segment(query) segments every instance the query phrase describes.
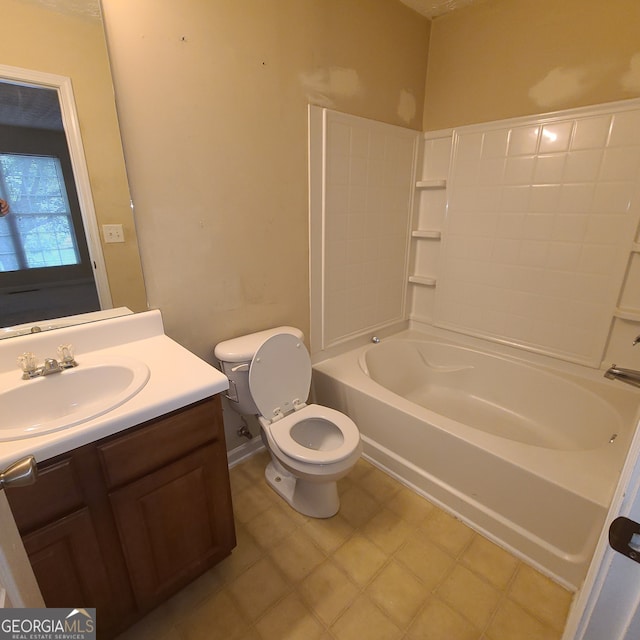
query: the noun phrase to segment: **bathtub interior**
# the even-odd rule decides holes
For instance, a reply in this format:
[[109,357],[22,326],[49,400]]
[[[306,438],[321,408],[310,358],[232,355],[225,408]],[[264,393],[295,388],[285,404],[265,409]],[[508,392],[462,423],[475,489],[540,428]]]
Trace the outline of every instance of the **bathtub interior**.
[[586,387],[565,377],[506,358],[464,347],[423,340],[394,339],[365,350],[359,359],[362,368],[375,382],[420,406],[457,421],[492,434],[537,446],[566,450],[597,448],[604,445],[622,430],[621,417],[612,405]]
[[[567,587],[576,589],[584,579],[637,420],[639,392],[600,381],[601,371],[585,375],[563,365],[562,370],[540,368],[540,360],[527,367],[508,358],[477,371],[486,365],[472,360],[482,356],[457,343],[437,344],[432,337],[409,331],[375,345],[395,342],[389,353],[367,358],[368,345],[314,365],[314,391],[318,402],[347,413],[357,424],[361,432],[366,457],[401,481]],[[508,403],[506,413],[529,414],[532,422],[544,422],[555,398],[568,397],[570,401],[553,418],[566,430],[562,438],[543,443],[513,437],[513,428],[502,434],[473,424],[478,412],[470,410],[463,416],[447,410],[451,405],[464,404],[465,395],[491,399],[495,405]],[[426,408],[413,401],[423,384],[426,366],[436,378],[451,375],[436,410],[427,397]],[[531,385],[543,384],[533,399],[519,396],[514,380],[521,376]],[[425,341],[421,351],[413,343],[417,338]],[[609,443],[613,423],[618,436]],[[581,402],[586,400],[589,408],[585,414]],[[497,378],[498,390],[490,388]],[[470,375],[475,365],[476,380]]]

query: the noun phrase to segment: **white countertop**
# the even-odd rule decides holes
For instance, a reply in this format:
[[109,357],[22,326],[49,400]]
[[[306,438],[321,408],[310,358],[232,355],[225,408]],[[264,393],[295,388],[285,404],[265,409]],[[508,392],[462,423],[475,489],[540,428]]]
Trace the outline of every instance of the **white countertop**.
[[123,404],[102,415],[73,427],[37,436],[10,441],[0,442],[0,470],[22,457],[32,455],[40,462],[219,393],[228,389],[228,380],[222,373],[165,335],[160,311],[150,311],[76,326],[60,328],[54,331],[16,337],[0,342],[0,380],[19,380],[22,372],[16,363],[17,357],[27,350],[36,353],[40,362],[47,357],[56,357],[56,349],[60,344],[73,343],[76,360],[81,368],[83,355],[94,361],[102,356],[111,359],[121,356],[142,361],[150,368],[150,379],[139,392]]

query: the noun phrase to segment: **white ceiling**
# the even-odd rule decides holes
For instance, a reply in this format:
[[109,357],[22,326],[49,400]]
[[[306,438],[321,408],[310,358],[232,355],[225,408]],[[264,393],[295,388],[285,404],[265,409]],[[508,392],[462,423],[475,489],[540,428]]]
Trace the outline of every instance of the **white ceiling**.
[[413,9],[417,12],[429,18],[434,18],[448,12],[468,5],[479,0],[401,0],[401,2]]

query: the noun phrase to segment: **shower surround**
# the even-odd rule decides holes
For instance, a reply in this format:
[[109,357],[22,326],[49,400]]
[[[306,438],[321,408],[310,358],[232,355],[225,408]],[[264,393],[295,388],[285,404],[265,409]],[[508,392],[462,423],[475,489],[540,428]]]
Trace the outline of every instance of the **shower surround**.
[[[477,348],[488,353],[509,349],[535,366],[546,357],[550,368],[575,367],[599,379],[607,362],[640,369],[640,355],[630,345],[640,330],[640,246],[637,235],[640,212],[640,101],[627,101],[589,108],[483,124],[423,134],[317,108],[310,107],[311,342],[320,401],[352,414],[365,438],[365,454],[470,523],[527,558],[528,553],[483,522],[475,522],[464,505],[473,503],[473,495],[458,491],[450,502],[413,482],[407,466],[390,469],[389,460],[403,454],[398,450],[413,428],[416,450],[431,446],[414,421],[393,417],[393,432],[385,434],[385,427],[374,419],[383,390],[371,388],[371,410],[349,407],[352,384],[342,379],[327,395],[322,371],[340,380],[335,363],[342,353],[362,347],[374,335],[384,338],[408,329],[436,333],[443,341],[478,340]],[[625,454],[639,416],[627,406],[627,432],[614,447],[619,453],[613,466],[593,480],[597,495],[583,497],[599,505],[592,524],[600,526]],[[568,585],[577,586],[590,558],[585,556],[578,571],[566,573],[547,566],[547,571]],[[563,464],[556,454],[559,468],[539,471],[542,481],[562,472]],[[433,467],[417,470],[452,486],[456,478],[442,479]],[[534,439],[526,458],[547,450]],[[567,416],[569,430],[579,429],[579,413]],[[452,402],[467,392],[454,386],[447,391]],[[542,403],[554,400],[533,389],[531,397]],[[431,420],[423,433],[441,433]],[[472,411],[464,424],[476,430]],[[456,470],[456,456],[451,454],[447,468]],[[510,517],[496,508],[497,522]],[[558,506],[572,511],[558,494]],[[514,458],[506,466],[517,467],[520,463]],[[394,357],[394,370],[402,366]]]

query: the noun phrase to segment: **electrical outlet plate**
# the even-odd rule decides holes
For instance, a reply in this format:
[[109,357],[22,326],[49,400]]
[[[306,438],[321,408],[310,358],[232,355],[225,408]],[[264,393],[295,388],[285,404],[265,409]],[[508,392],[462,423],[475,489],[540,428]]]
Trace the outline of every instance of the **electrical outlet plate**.
[[117,243],[124,242],[124,235],[123,228],[122,224],[104,224],[102,228],[104,240],[105,243]]

